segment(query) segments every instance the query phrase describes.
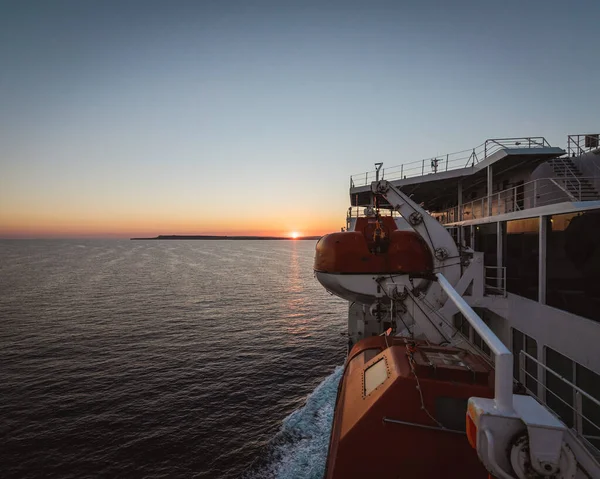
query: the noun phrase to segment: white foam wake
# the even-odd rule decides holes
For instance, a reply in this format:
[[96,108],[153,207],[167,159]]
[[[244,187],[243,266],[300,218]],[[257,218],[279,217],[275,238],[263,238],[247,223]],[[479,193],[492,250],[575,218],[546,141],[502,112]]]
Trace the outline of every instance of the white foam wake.
[[336,368],[334,372],[320,383],[308,397],[304,406],[298,409],[284,419],[281,430],[271,443],[268,462],[259,470],[250,474],[246,479],[321,479],[324,474],[328,447],[338,386],[343,370],[341,366]]

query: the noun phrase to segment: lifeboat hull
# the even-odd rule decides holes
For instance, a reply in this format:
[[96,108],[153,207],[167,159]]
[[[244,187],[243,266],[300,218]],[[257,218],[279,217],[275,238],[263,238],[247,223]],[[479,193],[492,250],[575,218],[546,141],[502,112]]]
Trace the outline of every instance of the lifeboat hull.
[[[384,226],[382,237],[375,240],[374,228],[371,223],[358,224],[362,231],[334,233],[325,236],[317,242],[314,266],[315,274],[320,283],[330,292],[346,300],[363,304],[371,304],[376,301],[388,302],[388,286],[397,287],[399,291],[404,290],[403,286],[424,288],[428,285],[426,280],[415,280],[413,285],[409,285],[409,275],[421,275],[425,276],[433,271],[433,258],[428,246],[422,238],[414,231],[394,230],[395,224],[391,222],[381,221]],[[383,283],[392,283],[387,286]]]
[[418,287],[424,287],[427,281],[423,280],[417,280],[410,284],[408,275],[394,276],[393,281],[387,276],[383,276],[372,274],[340,274],[320,272],[315,271],[315,275],[317,279],[323,286],[329,292],[348,301],[363,304],[370,305],[377,301],[384,303],[389,303],[388,295],[390,292],[390,288],[397,288],[398,291],[402,291],[405,286],[411,289],[415,286]]
[[358,231],[335,233],[327,235],[320,239],[316,246],[314,268],[316,272],[335,274],[369,274],[374,275],[424,273],[432,272],[433,267],[433,258],[428,246],[419,234],[412,231],[393,231],[385,238],[379,252],[374,246],[374,242],[369,242],[369,237]]

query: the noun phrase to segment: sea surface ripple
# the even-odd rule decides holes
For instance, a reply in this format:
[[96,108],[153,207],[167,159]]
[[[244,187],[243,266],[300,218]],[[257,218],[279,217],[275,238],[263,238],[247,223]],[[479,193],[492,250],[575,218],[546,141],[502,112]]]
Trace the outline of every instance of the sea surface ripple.
[[4,478],[81,477],[310,478],[322,477],[336,391],[345,354],[346,303],[326,293],[312,275],[315,241],[211,241],[35,240],[29,241],[0,241],[0,475]]

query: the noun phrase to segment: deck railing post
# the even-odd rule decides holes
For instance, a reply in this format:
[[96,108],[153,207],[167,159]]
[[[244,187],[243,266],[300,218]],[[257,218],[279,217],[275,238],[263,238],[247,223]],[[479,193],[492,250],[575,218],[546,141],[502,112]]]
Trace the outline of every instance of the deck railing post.
[[575,410],[576,416],[575,420],[576,430],[579,435],[583,435],[583,429],[582,406],[582,397],[579,391],[575,390]]
[[401,166],[401,174],[400,176],[402,180],[403,178],[403,163]]
[[448,171],[449,155],[448,153],[446,156],[446,171]]
[[525,362],[523,354],[522,355],[523,351],[520,351],[519,354],[518,361],[518,365],[519,381],[524,387],[526,383],[526,377],[525,370],[524,366]]
[[424,168],[425,160],[422,160],[422,177],[424,174]]

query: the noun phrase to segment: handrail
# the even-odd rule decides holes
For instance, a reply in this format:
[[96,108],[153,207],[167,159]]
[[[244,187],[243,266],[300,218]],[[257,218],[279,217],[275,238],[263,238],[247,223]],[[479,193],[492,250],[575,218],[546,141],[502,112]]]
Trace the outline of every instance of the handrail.
[[[577,435],[585,439],[593,439],[598,437],[583,433],[583,419],[600,433],[600,426],[584,415],[582,398],[585,398],[600,409],[600,401],[547,366],[526,352],[522,350],[519,353],[519,375],[521,383],[528,393],[532,395],[545,406],[552,410],[552,406],[548,406],[545,394],[540,397],[539,390],[536,392],[530,389],[527,385],[527,378],[531,378],[537,385],[541,385],[545,391],[550,393],[563,404],[569,408],[576,416],[574,423],[574,429]],[[546,381],[541,381],[526,370],[526,363],[527,359],[533,362],[537,367],[541,367],[545,371],[550,373],[572,389],[575,407],[567,402],[554,391],[547,386]],[[560,416],[555,410],[556,416]],[[594,449],[596,447],[590,444]]]
[[[488,139],[483,143],[473,148],[427,158],[381,169],[381,179],[394,180],[422,176],[429,174],[435,174],[439,172],[471,167],[500,150],[515,148],[541,148],[551,146],[544,137],[521,137],[519,138],[504,138]],[[351,175],[351,187],[364,186],[376,180],[376,170]]]
[[522,350],[520,352],[521,355],[525,356],[533,361],[539,366],[540,366],[545,370],[549,372],[564,382],[572,388],[577,391],[585,397],[600,407],[600,401],[592,396],[588,393],[565,378],[557,373],[534,357]]
[[568,156],[578,156],[580,155],[598,148],[600,145],[600,134],[596,133],[594,134],[589,133],[585,134],[580,134],[568,135],[567,148]]
[[[485,288],[491,291],[498,291],[503,297],[507,296],[506,270],[506,266],[484,266],[484,284]],[[493,270],[489,277],[487,270]],[[488,279],[493,283],[495,282],[496,284],[488,284]]]
[[[433,216],[438,217],[443,224],[453,223],[461,221],[475,219],[529,209],[540,206],[554,204],[565,201],[565,195],[571,201],[583,201],[589,198],[583,195],[581,186],[584,179],[590,186],[600,180],[600,175],[592,177],[577,177],[578,183],[570,182],[570,178],[558,177],[539,178],[492,194],[488,197],[487,195],[462,204],[461,210],[456,206],[437,212],[431,212]],[[599,191],[587,190],[594,193],[600,199]],[[489,214],[488,206],[491,201],[491,214]]]
[[[567,171],[569,172],[571,177],[569,180],[571,181],[575,180],[577,183],[577,190],[579,193],[579,197],[581,197],[581,183],[579,179],[577,177],[571,166],[566,160],[565,158],[557,158],[553,161],[557,161],[561,163],[563,167],[565,172]],[[564,177],[567,178],[567,176],[565,173]]]
[[569,191],[562,186],[553,178],[548,178],[551,182],[567,195],[571,200],[572,201],[578,201],[576,197],[572,195]]
[[480,336],[494,354],[495,356],[495,399],[498,409],[508,411],[513,410],[513,383],[512,379],[513,361],[513,355],[504,344],[492,331],[466,302],[441,273],[436,273],[435,275],[439,284],[451,300],[467,320],[471,326]]

